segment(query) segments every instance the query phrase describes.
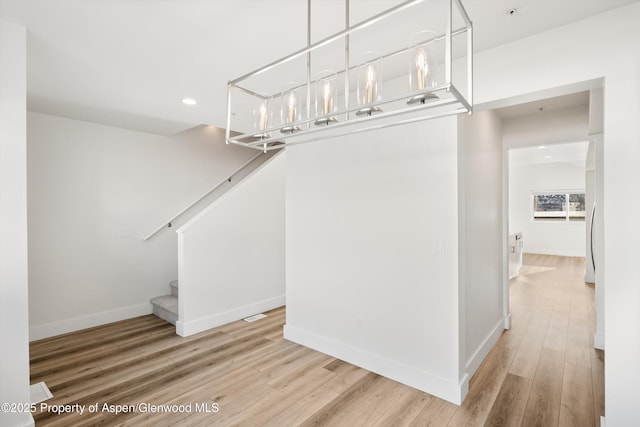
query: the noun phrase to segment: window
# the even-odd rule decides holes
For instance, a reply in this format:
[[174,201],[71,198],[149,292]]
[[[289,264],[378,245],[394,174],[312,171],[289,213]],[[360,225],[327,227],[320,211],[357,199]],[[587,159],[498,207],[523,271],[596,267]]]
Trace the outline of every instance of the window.
[[535,193],[532,194],[533,205],[532,210],[532,219],[535,221],[585,221],[585,194],[582,190],[572,192],[557,192]]
[[570,221],[585,221],[585,196],[584,191],[580,193],[568,193],[569,202],[569,206],[568,217]]

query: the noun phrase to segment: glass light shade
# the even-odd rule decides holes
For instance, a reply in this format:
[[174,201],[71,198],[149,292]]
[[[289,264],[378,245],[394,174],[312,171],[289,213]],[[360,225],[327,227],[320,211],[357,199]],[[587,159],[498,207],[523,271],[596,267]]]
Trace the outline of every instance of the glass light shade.
[[361,55],[357,73],[357,93],[358,105],[362,107],[358,110],[355,115],[369,115],[382,111],[379,107],[372,105],[381,100],[382,76],[382,57],[378,52],[370,51]]
[[285,134],[293,133],[301,130],[299,126],[293,123],[300,122],[302,109],[301,107],[303,99],[302,86],[295,82],[289,82],[283,90],[282,89],[280,115],[281,127],[280,131]]
[[439,84],[437,77],[437,65],[436,48],[437,36],[435,32],[429,30],[425,30],[416,33],[411,37],[408,51],[409,83],[411,92],[421,91],[422,93],[414,96],[407,101],[408,104],[423,104],[429,101],[438,99],[438,96],[431,92],[431,89]]
[[317,125],[327,125],[337,121],[336,116],[327,116],[337,111],[337,97],[338,93],[337,88],[337,73],[330,70],[324,70],[317,73],[316,77],[315,104],[317,118],[314,123]]
[[267,131],[270,127],[272,123],[271,98],[268,96],[263,96],[256,99],[253,111],[254,125],[254,129],[257,133],[257,138],[267,138],[271,136]]

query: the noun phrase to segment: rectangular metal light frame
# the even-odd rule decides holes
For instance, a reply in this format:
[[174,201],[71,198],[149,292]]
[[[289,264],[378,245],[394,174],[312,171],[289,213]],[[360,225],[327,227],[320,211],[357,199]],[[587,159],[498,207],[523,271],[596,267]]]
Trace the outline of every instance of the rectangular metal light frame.
[[[445,92],[453,97],[383,112],[372,116],[357,117],[351,118],[351,113],[357,110],[358,106],[346,107],[326,116],[344,115],[349,119],[326,126],[316,127],[310,125],[313,121],[324,116],[312,116],[309,111],[311,86],[314,82],[311,78],[309,54],[341,38],[345,38],[345,68],[337,72],[345,75],[345,91],[349,88],[349,72],[357,67],[348,64],[349,35],[374,24],[398,12],[431,0],[408,0],[381,13],[312,44],[307,36],[308,46],[256,70],[228,82],[227,87],[227,122],[225,138],[227,143],[265,151],[280,149],[290,145],[320,140],[326,138],[463,113],[471,113],[473,109],[473,25],[460,0],[445,0],[448,6],[445,33],[438,36],[437,40],[445,40],[445,82],[430,90],[430,92]],[[236,89],[254,97],[265,99],[262,95],[243,87],[241,83],[250,78],[266,73],[280,65],[307,54],[307,82],[302,85],[307,87],[307,117],[292,124],[303,127],[299,132],[288,134],[279,134],[280,125],[265,130],[231,135],[232,99],[232,90]],[[466,33],[467,98],[452,84],[453,37]],[[403,93],[383,99],[371,105],[379,106],[423,93],[423,91]],[[453,29],[453,10],[454,4],[464,22],[462,27]],[[387,58],[408,52],[406,47],[381,56]],[[265,133],[276,134],[266,138],[257,136]]]

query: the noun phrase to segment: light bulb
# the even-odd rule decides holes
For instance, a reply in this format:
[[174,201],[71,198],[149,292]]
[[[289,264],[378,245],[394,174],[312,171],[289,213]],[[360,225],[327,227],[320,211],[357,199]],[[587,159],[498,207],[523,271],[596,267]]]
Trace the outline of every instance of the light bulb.
[[263,131],[267,129],[267,116],[268,118],[267,112],[267,108],[266,101],[264,101],[260,104],[259,109],[259,121],[258,126],[260,131]]
[[331,83],[329,80],[325,80],[323,86],[323,99],[324,103],[323,108],[323,114],[328,114],[331,112],[332,98],[332,90]]
[[338,92],[335,85],[337,74],[330,70],[323,70],[316,73],[315,88],[315,99],[316,119],[313,123],[318,126],[323,125],[327,125],[338,121],[336,117],[329,117],[330,114],[334,114],[336,110],[338,98]]
[[288,96],[288,123],[292,123],[295,122],[296,110],[296,103],[297,101],[295,93],[291,91]]
[[417,82],[418,90],[426,89],[427,83],[427,77],[429,70],[426,53],[421,47],[416,54],[415,61],[417,78]]
[[374,100],[374,88],[376,84],[376,72],[375,68],[373,64],[369,64],[366,70],[365,85],[365,97],[366,95],[365,103],[372,103]]

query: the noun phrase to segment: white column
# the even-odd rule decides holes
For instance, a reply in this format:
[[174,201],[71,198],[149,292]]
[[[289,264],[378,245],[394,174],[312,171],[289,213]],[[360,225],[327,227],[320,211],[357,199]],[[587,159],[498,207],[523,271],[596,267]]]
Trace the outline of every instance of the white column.
[[22,409],[19,405],[29,403],[28,292],[27,216],[26,161],[26,31],[23,27],[0,20],[0,349],[0,404],[9,404],[8,408],[4,406],[0,412],[0,426],[34,426],[30,412],[11,412]]

